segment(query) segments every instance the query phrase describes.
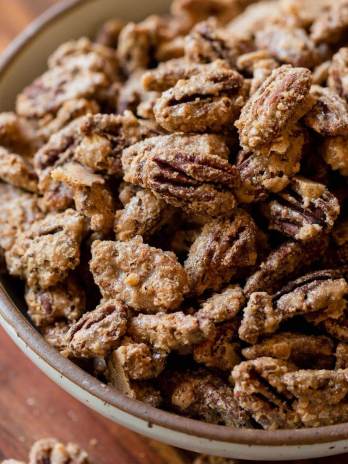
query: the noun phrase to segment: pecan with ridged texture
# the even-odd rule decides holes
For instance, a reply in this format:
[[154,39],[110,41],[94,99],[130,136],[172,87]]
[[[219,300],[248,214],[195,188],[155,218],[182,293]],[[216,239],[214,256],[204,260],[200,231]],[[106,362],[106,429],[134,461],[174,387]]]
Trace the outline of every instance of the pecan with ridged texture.
[[236,191],[236,195],[240,202],[247,203],[263,200],[271,193],[276,193],[282,191],[289,183],[292,177],[299,172],[303,148],[306,137],[304,130],[297,124],[287,131],[284,132],[267,146],[262,156],[256,152],[252,152],[242,151],[238,154],[236,166],[240,175],[240,186]]
[[315,85],[313,85],[310,92],[316,102],[310,111],[306,115],[304,119],[306,125],[320,134],[324,136],[335,136],[348,135],[348,105],[345,99],[341,97],[333,90]]
[[281,332],[265,339],[256,345],[242,349],[242,355],[249,360],[256,359],[262,357],[269,357],[288,361],[303,369],[330,369],[334,366],[335,356],[334,344],[332,340],[326,336],[310,335],[288,332]]
[[294,372],[289,372],[283,375],[282,379],[288,391],[295,396],[297,400],[294,404],[294,408],[305,427],[314,427],[325,426],[347,421],[348,417],[348,402],[347,398],[348,390],[348,369],[330,370],[301,370]]
[[252,51],[239,56],[236,63],[238,70],[242,71],[252,78],[251,82],[250,91],[250,95],[254,94],[256,91],[271,74],[273,70],[280,66],[274,58],[270,54],[267,50],[259,50],[255,51]]
[[280,3],[281,11],[287,15],[287,20],[289,20],[290,24],[295,24],[305,28],[307,28],[327,11],[328,11],[332,4],[332,0],[307,0],[304,3],[303,0],[281,0]]
[[329,192],[325,185],[300,177],[295,177],[287,188],[262,206],[262,210],[269,222],[269,228],[277,231],[289,237],[302,241],[310,240],[324,232],[329,232],[332,228],[339,214],[340,210],[339,202],[335,196]]
[[223,284],[238,276],[256,263],[257,256],[256,243],[256,227],[254,221],[248,213],[242,210],[237,210],[234,216],[230,219],[224,218],[213,220],[204,226],[201,233],[192,245],[187,259],[185,263],[185,268],[188,275],[190,290],[192,294],[201,295],[205,290],[210,289],[216,290],[220,289]]
[[84,314],[78,321],[71,326],[67,335],[68,347],[71,353],[78,358],[90,358],[107,355],[111,350],[116,348],[122,336],[125,334],[127,325],[128,309],[120,300],[116,300],[103,302],[94,310]]
[[104,298],[112,299],[119,298],[135,310],[147,312],[168,311],[174,309],[179,306],[188,290],[187,277],[186,272],[172,252],[166,252],[143,243],[140,235],[126,242],[114,241],[94,241],[92,245],[92,259],[90,263],[90,268]]
[[348,2],[345,0],[339,0],[330,3],[330,8],[315,20],[311,27],[311,38],[317,43],[338,43],[345,35],[348,30]]
[[311,74],[309,70],[304,68],[295,68],[288,65],[284,65],[279,68],[275,69],[270,76],[258,89],[251,97],[243,108],[239,119],[235,124],[239,131],[241,145],[246,150],[259,150],[263,147],[268,144],[284,130],[297,121],[306,111],[309,92],[311,84]]
[[231,426],[237,428],[246,427],[251,423],[248,415],[235,399],[233,393],[233,388],[222,380],[217,376],[203,369],[193,371],[179,371],[172,373],[169,378],[164,378],[164,393],[168,399],[169,405],[177,411],[186,416],[203,420],[209,423]]
[[86,298],[84,290],[71,275],[63,282],[57,285],[44,290],[34,287],[27,287],[25,294],[25,298],[28,308],[28,314],[35,325],[39,327],[49,325],[59,320],[76,321],[80,317],[85,310],[86,302]]
[[290,279],[295,278],[306,269],[307,269],[314,263],[320,260],[327,250],[328,244],[328,240],[327,236],[321,236],[316,239],[306,242],[298,242],[288,241],[273,250],[260,265],[254,274],[250,276],[246,282],[244,289],[246,296],[250,296],[254,292],[267,292],[271,294],[277,291]]
[[223,61],[214,63],[202,73],[194,75],[187,80],[181,80],[172,88],[163,93],[154,106],[154,113],[157,123],[170,132],[178,131],[185,132],[220,132],[232,125],[239,115],[241,109],[245,102],[246,97],[243,93],[243,77],[236,71],[229,68]]
[[266,430],[273,430],[281,428],[293,429],[301,426],[301,422],[298,416],[292,408],[291,402],[293,397],[288,391],[285,384],[282,379],[285,374],[293,371],[297,368],[292,364],[283,360],[266,357],[261,357],[257,359],[243,362],[235,367],[232,372],[231,380],[234,384],[234,396],[240,407],[250,414],[254,420]]
[[233,320],[245,304],[245,297],[240,286],[236,285],[230,285],[219,293],[215,293],[203,302],[202,305],[195,315],[200,319],[202,318],[207,319],[215,323],[220,323]]
[[18,235],[11,249],[6,252],[6,261],[10,274],[14,275],[26,280],[29,286],[37,286],[46,289],[64,280],[67,276],[70,270],[74,269],[79,264],[80,256],[80,247],[81,241],[85,233],[85,222],[82,215],[73,210],[69,209],[61,213],[50,213],[43,219],[34,222],[29,228]]
[[334,137],[329,137],[325,138],[322,142],[321,149],[321,154],[326,163],[335,171],[337,171],[343,176],[348,177],[348,136],[338,136]]
[[313,323],[318,324],[329,319],[337,319],[342,316],[347,305],[346,298],[348,291],[348,284],[340,271],[332,271],[328,270],[310,273],[288,284],[272,296],[265,292],[255,292],[251,294],[247,305],[244,311],[243,319],[239,331],[239,337],[248,343],[255,344],[261,336],[276,332],[282,322],[296,316],[303,315]]
[[130,147],[123,152],[122,161],[125,181],[147,188],[168,203],[195,213],[201,213],[211,216],[217,216],[232,212],[235,206],[234,188],[238,185],[239,179],[236,168],[218,154],[225,155],[227,148],[223,139],[213,135],[191,135],[173,134],[165,136],[153,137]]

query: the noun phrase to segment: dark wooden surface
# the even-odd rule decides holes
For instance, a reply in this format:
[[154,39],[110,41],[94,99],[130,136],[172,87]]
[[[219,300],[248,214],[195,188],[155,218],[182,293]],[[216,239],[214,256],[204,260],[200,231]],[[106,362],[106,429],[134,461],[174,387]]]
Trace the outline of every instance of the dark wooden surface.
[[[189,464],[192,460],[192,455],[144,438],[121,427],[103,418],[72,398],[53,383],[26,358],[0,328],[0,461],[5,458],[25,459],[32,442],[43,437],[54,436],[64,441],[74,441],[88,450],[95,464]],[[38,14],[56,2],[55,0],[0,0],[0,50]],[[329,459],[305,461],[312,464],[341,464],[348,463],[348,455]]]

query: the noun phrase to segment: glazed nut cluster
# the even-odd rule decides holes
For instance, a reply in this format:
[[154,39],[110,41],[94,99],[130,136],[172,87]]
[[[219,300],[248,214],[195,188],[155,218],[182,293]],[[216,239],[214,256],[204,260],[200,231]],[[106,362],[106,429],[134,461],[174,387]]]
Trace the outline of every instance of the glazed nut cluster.
[[127,24],[118,19],[108,21],[93,40],[83,38],[63,44],[48,60],[48,69],[18,95],[15,112],[0,113],[0,264],[4,279],[6,273],[23,280],[27,315],[50,345],[97,378],[133,398],[191,418],[225,426],[269,429],[315,427],[348,421],[348,0],[174,0],[170,13]]

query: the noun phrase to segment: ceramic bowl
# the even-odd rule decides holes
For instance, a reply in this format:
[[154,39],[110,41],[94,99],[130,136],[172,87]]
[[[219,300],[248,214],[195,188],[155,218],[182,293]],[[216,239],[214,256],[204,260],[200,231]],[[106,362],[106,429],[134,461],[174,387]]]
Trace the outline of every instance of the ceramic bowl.
[[[233,458],[264,460],[283,460],[327,456],[341,453],[348,449],[348,424],[311,429],[288,431],[237,430],[223,426],[212,425],[171,414],[127,398],[115,390],[106,386],[61,356],[48,345],[22,314],[23,302],[18,285],[8,278],[4,278],[0,288],[0,319],[3,327],[21,349],[43,372],[60,386],[83,403],[115,422],[144,435],[172,445],[198,452]],[[47,58],[60,44],[70,39],[93,34],[102,22],[109,18],[118,16],[128,20],[139,20],[151,13],[160,13],[168,10],[169,0],[67,0],[49,10],[31,25],[13,42],[0,59],[0,111],[13,110],[16,94],[44,69]]]

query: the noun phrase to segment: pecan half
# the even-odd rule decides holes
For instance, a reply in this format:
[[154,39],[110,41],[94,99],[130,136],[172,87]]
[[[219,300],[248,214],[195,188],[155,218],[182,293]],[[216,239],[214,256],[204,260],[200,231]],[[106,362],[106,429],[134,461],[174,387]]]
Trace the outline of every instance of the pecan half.
[[237,169],[219,155],[226,153],[227,148],[222,139],[212,135],[189,135],[173,134],[168,136],[153,137],[130,147],[123,152],[122,163],[125,174],[124,180],[151,190],[158,196],[174,206],[188,209],[192,212],[216,216],[232,212],[235,206],[235,199],[232,191],[238,183]]
[[318,271],[304,276],[292,282],[276,293],[273,297],[265,292],[255,292],[251,294],[247,305],[245,309],[243,319],[239,331],[239,337],[248,343],[255,344],[260,336],[275,333],[282,321],[304,314],[313,323],[318,324],[328,319],[337,319],[341,317],[347,305],[346,298],[348,290],[348,284],[339,271]]
[[273,250],[261,264],[258,270],[252,275],[248,279],[245,285],[244,290],[246,296],[250,296],[254,292],[267,292],[271,294],[279,290],[286,283],[288,279],[296,278],[300,273],[307,269],[315,262],[320,260],[326,251],[328,246],[328,240],[326,236],[321,236],[316,239],[306,242],[293,242],[289,241],[282,244],[277,248]]
[[205,370],[201,369],[193,372],[182,371],[174,372],[167,381],[164,381],[165,387],[165,393],[169,398],[169,402],[174,409],[187,416],[203,420],[209,423],[225,425],[238,428],[248,426],[250,422],[248,414],[240,407],[233,394],[233,389],[221,379]]
[[188,275],[191,293],[201,295],[205,290],[210,289],[218,290],[223,284],[228,282],[235,277],[255,264],[257,258],[256,241],[256,227],[253,220],[249,214],[242,210],[237,210],[233,218],[229,219],[224,218],[211,221],[204,226],[201,233],[197,238],[191,247],[188,257],[185,263],[185,268]]
[[67,335],[67,339],[69,351],[77,358],[91,358],[99,356],[105,356],[118,345],[121,338],[126,333],[128,311],[126,306],[121,302],[117,300],[103,302],[95,309],[82,316],[79,321],[72,325]]
[[185,81],[181,80],[172,88],[163,93],[154,106],[154,112],[157,123],[167,130],[172,132],[176,131],[189,132],[219,132],[233,124],[239,115],[241,109],[245,102],[245,96],[242,91],[243,83],[243,77],[236,71],[232,70],[221,61],[214,63],[202,73],[194,75]]
[[269,143],[291,124],[295,122],[304,114],[311,84],[311,74],[309,70],[304,68],[294,68],[288,65],[284,65],[273,71],[271,75],[259,88],[251,97],[243,108],[239,119],[235,124],[239,131],[241,145],[246,151],[251,150],[260,150],[261,147]]
[[200,319],[207,319],[215,323],[219,323],[229,321],[235,318],[244,305],[245,303],[245,298],[242,289],[237,285],[230,285],[220,293],[216,293],[204,301],[200,309],[194,314]]
[[282,332],[272,336],[255,345],[242,350],[242,355],[249,360],[256,359],[262,357],[269,357],[288,361],[303,369],[331,369],[334,364],[334,344],[330,338],[324,336],[308,335],[298,333]]
[[329,232],[332,228],[340,212],[340,207],[338,201],[335,196],[330,193],[324,185],[301,177],[295,177],[292,181],[288,188],[277,195],[276,199],[271,199],[267,204],[263,205],[262,210],[264,214],[269,221],[269,228],[278,231],[287,236],[302,241],[310,240],[323,232]]
[[348,100],[348,85],[345,77],[348,71],[348,47],[343,47],[333,56],[329,70],[328,82],[328,86],[340,96]]
[[250,95],[254,94],[256,91],[271,74],[273,70],[280,66],[271,56],[267,50],[257,50],[239,56],[236,63],[237,67],[240,71],[243,71],[249,75],[252,76],[252,80],[250,88]]
[[188,292],[187,276],[185,271],[173,253],[157,249],[144,244],[140,235],[126,242],[94,241],[92,245],[92,259],[90,263],[90,268],[103,296],[108,299],[119,298],[135,310],[148,312],[167,311],[174,309],[182,302],[184,294]]
[[242,362],[233,369],[231,379],[234,383],[234,396],[241,408],[248,412],[257,423],[261,425],[264,429],[271,430],[282,428],[293,429],[301,426],[301,422],[297,414],[292,408],[291,404],[293,397],[288,391],[283,380],[283,375],[296,369],[295,366],[285,361],[266,357],[262,357],[254,360]]
[[345,0],[338,0],[338,1],[330,4],[330,8],[316,19],[311,27],[311,38],[317,43],[338,43],[344,36],[348,29],[348,2]]

